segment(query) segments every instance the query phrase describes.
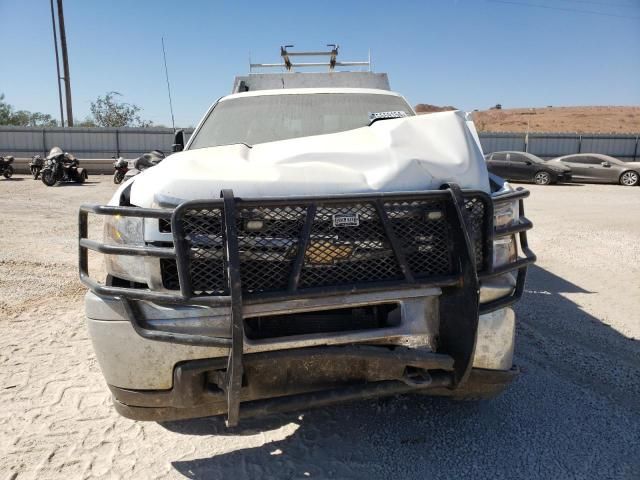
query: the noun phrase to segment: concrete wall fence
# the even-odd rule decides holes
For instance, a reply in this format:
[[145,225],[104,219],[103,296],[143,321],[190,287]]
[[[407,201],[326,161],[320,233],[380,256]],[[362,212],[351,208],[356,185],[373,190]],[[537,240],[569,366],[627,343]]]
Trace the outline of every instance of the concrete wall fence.
[[527,135],[523,133],[489,133],[485,132],[479,134],[482,146],[485,153],[510,150],[519,151],[527,151],[544,159],[549,159],[564,155],[579,153],[597,153],[609,155],[627,162],[640,160],[639,134],[624,135],[602,134],[542,133],[531,133]]
[[[91,173],[113,173],[111,156],[122,156],[129,159],[135,158],[148,151],[158,149],[170,153],[174,136],[171,128],[45,128],[0,126],[0,155],[12,155],[16,158],[15,167],[17,172],[22,173],[26,172],[28,162],[33,155],[40,154],[45,155],[53,146],[59,146],[64,150],[74,154]],[[639,135],[563,134],[532,133],[528,135],[521,133],[480,133],[481,142],[485,153],[506,150],[527,151],[546,159],[573,153],[602,153],[618,158],[623,161],[640,161]],[[187,138],[194,130],[188,128],[185,132]]]

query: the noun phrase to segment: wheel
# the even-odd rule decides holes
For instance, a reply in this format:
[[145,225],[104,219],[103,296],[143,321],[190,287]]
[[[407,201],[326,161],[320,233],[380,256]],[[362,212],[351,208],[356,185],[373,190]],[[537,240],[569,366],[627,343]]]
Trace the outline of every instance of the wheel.
[[34,181],[35,180],[37,180],[40,174],[40,169],[36,168],[35,167],[32,171]]
[[619,180],[619,184],[626,186],[634,186],[638,185],[640,179],[640,175],[634,171],[627,171],[622,173]]
[[120,184],[123,180],[125,176],[125,173],[122,171],[116,171],[114,175],[114,176],[113,180],[115,184]]
[[81,174],[76,173],[76,183],[82,184],[83,183],[87,180],[88,176],[86,172],[86,171],[83,170]]
[[49,169],[41,171],[41,179],[42,181],[45,185],[50,187],[55,185],[56,181],[55,176],[53,171]]
[[14,173],[13,168],[11,165],[7,165],[9,166],[6,166],[3,173],[4,177],[8,179],[12,177],[13,173]]
[[534,182],[539,185],[547,185],[551,183],[551,176],[548,172],[544,171],[538,171],[534,176]]

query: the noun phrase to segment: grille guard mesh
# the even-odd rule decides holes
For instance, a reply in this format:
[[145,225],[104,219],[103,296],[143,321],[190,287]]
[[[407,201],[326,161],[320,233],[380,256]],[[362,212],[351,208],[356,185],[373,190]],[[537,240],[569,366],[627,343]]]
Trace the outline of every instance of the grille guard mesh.
[[[369,286],[387,282],[404,283],[459,274],[452,245],[452,236],[446,192],[428,192],[395,198],[349,198],[325,203],[327,199],[289,199],[285,205],[280,199],[261,200],[258,204],[252,201],[236,200],[235,221],[238,237],[242,291],[247,298],[268,294],[287,294],[328,287]],[[171,228],[177,243],[181,243],[187,251],[175,261],[168,259],[161,261],[162,285],[169,290],[181,290],[182,296],[229,295],[223,257],[223,209],[219,201],[199,202],[186,202],[175,210]],[[480,272],[486,270],[485,259],[490,258],[490,244],[487,240],[492,226],[492,207],[490,198],[482,192],[465,193],[464,207],[468,220],[468,231],[474,247],[476,269]],[[335,218],[350,218],[358,225],[336,226]],[[179,270],[190,288],[181,288]]]

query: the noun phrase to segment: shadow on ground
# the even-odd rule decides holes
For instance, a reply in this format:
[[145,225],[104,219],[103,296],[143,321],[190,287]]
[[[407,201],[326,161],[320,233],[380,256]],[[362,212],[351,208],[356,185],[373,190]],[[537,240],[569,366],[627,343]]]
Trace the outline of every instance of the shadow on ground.
[[[583,187],[586,185],[583,183],[577,183],[573,182],[569,183],[563,182],[558,183],[552,183],[542,187],[556,188],[559,187]],[[535,185],[535,182],[526,182],[518,180],[519,181],[509,181],[509,183],[514,185],[526,187],[530,185]]]
[[227,430],[221,419],[213,418],[167,423],[163,427],[180,434],[202,436],[204,441],[214,440],[221,452],[206,458],[171,462],[173,467],[187,478],[382,478],[540,478],[640,478],[640,458],[637,454],[637,441],[640,436],[640,342],[628,339],[581,309],[580,305],[566,298],[566,293],[594,294],[541,268],[532,267],[527,285],[527,294],[518,306],[519,332],[516,362],[523,367],[523,374],[503,395],[491,401],[467,403],[415,395],[361,402],[304,412],[243,421],[239,429]]
[[93,186],[97,185],[101,182],[90,181],[86,181],[82,183],[72,182],[61,182],[54,186],[56,187],[76,187]]

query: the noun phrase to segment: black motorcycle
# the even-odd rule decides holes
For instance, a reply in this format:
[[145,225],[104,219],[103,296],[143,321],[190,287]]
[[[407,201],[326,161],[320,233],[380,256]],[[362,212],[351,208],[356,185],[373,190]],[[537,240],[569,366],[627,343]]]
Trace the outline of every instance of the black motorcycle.
[[113,180],[115,184],[120,184],[124,179],[126,174],[129,170],[128,166],[129,162],[122,157],[118,157],[115,161],[113,165],[115,169],[114,176]]
[[10,156],[4,157],[0,156],[0,173],[7,179],[11,178],[14,172],[12,164],[14,160],[14,156]]
[[63,151],[58,147],[52,148],[47,157],[44,167],[41,172],[42,182],[48,186],[52,186],[62,182],[67,182],[84,183],[88,177],[86,170],[79,166],[79,161],[72,155]]
[[159,150],[152,150],[150,153],[146,153],[139,157],[134,161],[134,167],[141,172],[158,164],[165,158],[165,154]]
[[158,164],[165,158],[165,154],[159,150],[154,150],[144,154],[137,158],[133,162],[133,168],[128,170],[125,177],[127,180],[132,177]]
[[33,176],[34,180],[37,180],[40,174],[40,173],[44,166],[45,160],[41,155],[37,154],[33,156],[31,161],[29,165],[30,166],[30,170]]

